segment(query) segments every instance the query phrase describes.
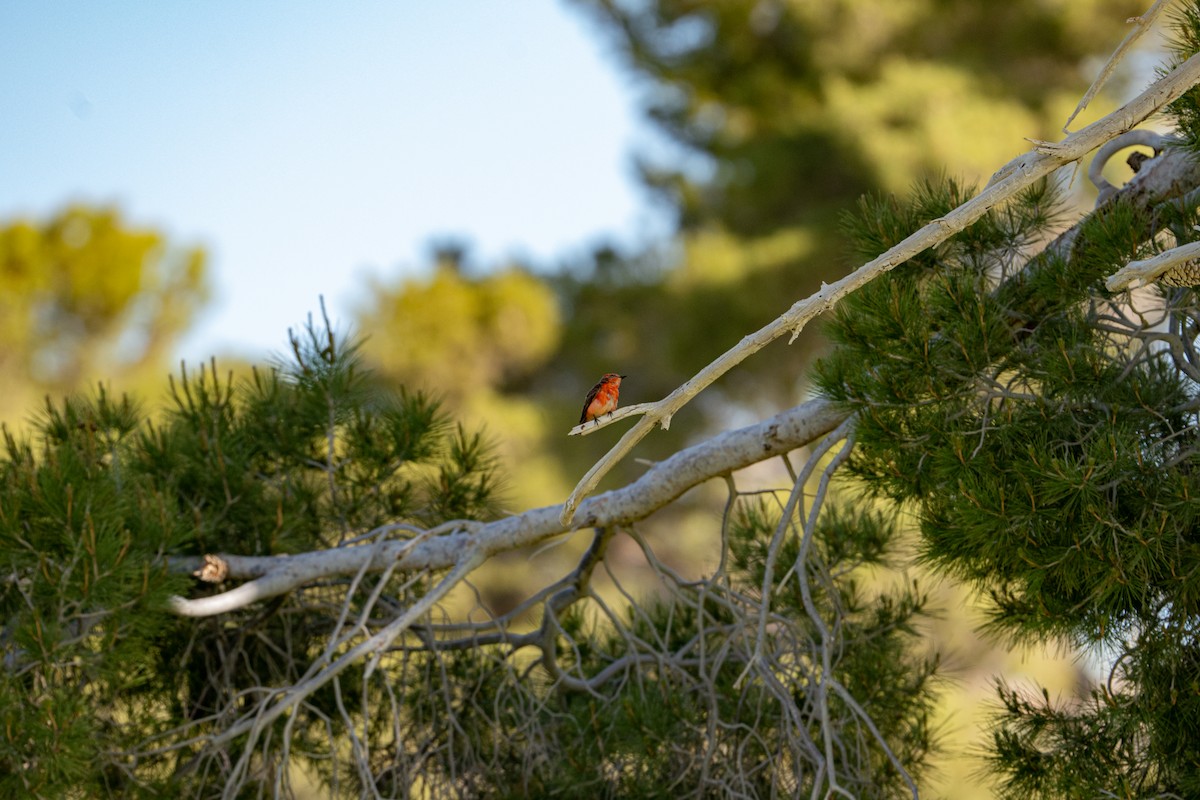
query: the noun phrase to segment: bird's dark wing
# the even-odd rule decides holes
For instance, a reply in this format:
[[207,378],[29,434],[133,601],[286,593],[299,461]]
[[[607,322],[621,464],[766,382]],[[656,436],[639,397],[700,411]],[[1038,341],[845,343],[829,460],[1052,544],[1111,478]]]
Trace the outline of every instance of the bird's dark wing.
[[581,414],[580,425],[587,421],[586,417],[588,408],[605,382],[602,379],[589,391],[586,397]]

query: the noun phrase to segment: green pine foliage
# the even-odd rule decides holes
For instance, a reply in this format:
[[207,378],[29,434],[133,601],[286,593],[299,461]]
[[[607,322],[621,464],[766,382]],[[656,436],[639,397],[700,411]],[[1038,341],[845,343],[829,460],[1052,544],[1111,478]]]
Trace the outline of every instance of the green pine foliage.
[[[167,612],[167,597],[218,591],[167,569],[171,556],[223,552],[245,555],[272,555],[333,547],[386,522],[425,526],[452,519],[492,516],[497,474],[484,439],[453,425],[427,396],[381,390],[360,366],[355,349],[311,324],[292,340],[291,358],[241,381],[219,377],[215,365],[172,382],[173,405],[152,421],[139,405],[100,391],[94,397],[49,401],[25,438],[6,433],[0,464],[0,601],[4,623],[0,633],[0,796],[42,798],[212,796],[223,786],[229,764],[197,757],[201,746],[178,746],[182,738],[219,732],[220,716],[244,706],[238,693],[252,687],[284,686],[297,680],[326,642],[334,610],[345,595],[345,582],[336,581],[217,618],[182,619]],[[294,728],[292,758],[301,766],[330,780],[329,741],[321,716],[334,717],[339,704],[351,713],[380,696],[318,691]],[[165,756],[134,757],[147,741],[178,748]],[[421,581],[392,589],[399,603],[420,595],[425,584]]]
[[[953,239],[869,285],[838,307],[827,330],[837,349],[818,366],[820,389],[858,414],[858,445],[848,466],[868,492],[912,510],[920,522],[922,559],[989,592],[992,633],[1015,640],[1065,639],[1099,653],[1112,672],[1086,699],[1057,703],[1000,685],[1001,702],[990,760],[1006,797],[1200,796],[1200,479],[1197,442],[1198,389],[1185,342],[1195,340],[1200,307],[1189,289],[1168,296],[1172,324],[1155,327],[1156,315],[1130,311],[1128,297],[1107,295],[1102,279],[1127,262],[1153,253],[1156,227],[1197,236],[1167,204],[1156,217],[1118,200],[1093,213],[1068,234],[1053,238],[1061,216],[1051,187],[1043,184],[988,215]],[[846,229],[873,255],[972,194],[949,180],[923,184],[909,201],[867,199]],[[1175,116],[1196,114],[1196,98],[1185,98]]]
[[[1171,55],[1160,69],[1160,74],[1164,74],[1196,53],[1200,51],[1200,7],[1190,1],[1172,10],[1172,37],[1167,44]],[[1200,89],[1194,87],[1168,108],[1168,116],[1185,141],[1194,149],[1200,141]]]
[[[238,796],[291,792],[298,775],[320,782],[331,796],[358,796],[372,787],[386,796],[525,796],[673,797],[683,785],[709,797],[809,793],[829,782],[823,754],[833,747],[832,774],[857,796],[889,798],[908,794],[893,758],[917,775],[933,747],[929,721],[935,663],[912,648],[926,599],[912,587],[878,591],[869,573],[887,563],[891,521],[869,510],[831,509],[815,529],[804,575],[824,628],[813,623],[795,572],[781,565],[772,577],[766,672],[749,672],[768,546],[781,512],[755,494],[734,497],[725,529],[730,555],[719,579],[675,585],[662,597],[610,610],[588,583],[615,531],[599,531],[585,571],[544,631],[479,637],[443,610],[408,632],[372,673],[355,664],[309,696],[301,707],[260,732],[213,748],[209,741],[268,692],[294,685],[327,646],[352,579],[330,579],[238,611],[195,620],[168,612],[169,597],[221,592],[169,567],[174,557],[207,553],[272,555],[335,548],[379,526],[407,522],[415,528],[493,515],[497,471],[484,440],[452,425],[426,396],[383,390],[327,325],[294,335],[289,359],[235,381],[208,365],[171,381],[172,405],[152,420],[137,403],[105,393],[48,403],[24,439],[8,433],[0,473],[0,521],[3,618],[0,681],[0,796],[42,797],[214,797],[233,784]],[[362,576],[345,609],[353,620],[376,587],[382,593],[367,622],[379,626],[426,591],[435,575]],[[780,565],[797,564],[799,539],[794,529],[780,551]],[[557,657],[554,670],[538,653],[547,635]],[[587,689],[563,684],[555,673],[581,681],[608,675]]]

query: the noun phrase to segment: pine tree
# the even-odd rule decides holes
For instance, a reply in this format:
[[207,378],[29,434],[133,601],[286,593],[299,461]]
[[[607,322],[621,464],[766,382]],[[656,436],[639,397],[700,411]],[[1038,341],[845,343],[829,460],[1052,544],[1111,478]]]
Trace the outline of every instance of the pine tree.
[[[198,757],[203,737],[224,728],[222,718],[260,692],[297,681],[335,623],[329,611],[349,580],[332,580],[245,610],[199,621],[171,614],[171,595],[195,594],[195,579],[170,569],[169,560],[190,553],[226,552],[266,556],[338,547],[354,536],[386,526],[405,528],[491,515],[498,479],[484,439],[453,426],[435,403],[425,396],[382,389],[360,365],[353,347],[311,324],[292,339],[292,358],[241,381],[221,377],[215,364],[172,382],[173,405],[152,423],[137,403],[100,392],[48,403],[28,434],[19,439],[7,432],[0,467],[0,541],[3,668],[0,672],[0,795],[11,798],[214,796],[233,778],[221,751]],[[296,767],[328,776],[327,755],[320,754],[320,721],[342,707],[356,710],[379,695],[315,696],[289,726]],[[241,780],[270,792],[273,780],[257,762]],[[421,579],[391,587],[398,602],[424,591]],[[159,756],[137,755],[160,747]],[[377,577],[359,578],[373,588]]]
[[[919,769],[932,745],[927,719],[935,664],[909,647],[925,600],[912,586],[882,594],[863,588],[862,570],[885,563],[892,520],[846,506],[829,512],[804,540],[779,536],[797,524],[794,502],[769,503],[761,492],[731,492],[724,527],[729,561],[709,581],[673,581],[667,594],[614,615],[590,584],[619,528],[600,526],[576,570],[531,596],[511,618],[538,611],[541,626],[461,619],[423,613],[373,661],[353,649],[459,578],[440,569],[396,570],[407,550],[464,533],[493,513],[497,471],[481,438],[451,427],[430,399],[382,389],[327,324],[292,337],[292,358],[240,381],[220,377],[214,364],[172,382],[173,407],[152,423],[135,402],[104,393],[48,403],[28,438],[7,434],[0,507],[3,566],[4,670],[0,672],[0,793],[32,797],[290,795],[299,774],[337,795],[540,796],[594,792],[606,797],[667,797],[684,783],[710,796],[807,792],[833,778],[860,796],[894,797]],[[211,613],[194,608],[238,591],[230,582],[269,578],[271,561],[288,569],[305,553],[368,559]],[[299,695],[292,712],[267,719],[264,710]],[[835,762],[824,769],[815,753],[836,746]],[[635,529],[620,526],[647,550]]]
[[[858,445],[847,466],[872,494],[911,509],[921,524],[921,558],[935,568],[984,588],[992,602],[989,626],[995,635],[1014,641],[1064,641],[1095,653],[1109,669],[1084,702],[1059,702],[1002,684],[991,759],[1005,797],[1193,797],[1200,792],[1200,531],[1197,527],[1197,338],[1200,309],[1194,289],[1160,288],[1161,296],[1108,292],[1103,280],[1127,263],[1197,239],[1196,172],[1189,164],[1173,191],[1148,194],[1137,185],[1114,196],[1056,240],[1060,215],[1053,186],[1043,183],[933,251],[928,251],[843,302],[828,330],[839,346],[819,367],[821,390],[856,413]],[[878,253],[924,222],[941,217],[973,193],[950,181],[924,185],[908,203],[882,198],[866,200],[846,227],[865,253]],[[1195,151],[1200,94],[1194,89],[1169,109],[1182,137],[1171,147]],[[1193,5],[1177,22],[1176,64],[1198,52],[1200,15]]]

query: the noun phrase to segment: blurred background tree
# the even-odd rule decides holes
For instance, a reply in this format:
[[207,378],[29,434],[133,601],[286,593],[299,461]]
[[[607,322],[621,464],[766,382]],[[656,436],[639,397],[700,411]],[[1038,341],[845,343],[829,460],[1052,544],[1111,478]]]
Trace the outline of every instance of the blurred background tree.
[[7,389],[0,398],[0,416],[9,421],[36,404],[42,395],[62,396],[101,379],[125,391],[159,384],[180,336],[190,326],[209,296],[205,252],[198,248],[181,249],[170,246],[162,232],[128,224],[116,209],[73,205],[42,221],[14,220],[0,226],[0,379]]
[[370,306],[363,313],[362,328],[371,333],[364,348],[385,376],[403,384],[428,386],[461,404],[502,389],[517,390],[557,347],[561,326],[553,291],[518,264],[472,277],[468,272],[466,245],[446,243],[434,247],[434,264],[431,276],[406,280],[399,287],[372,286]]
[[[905,192],[916,180],[940,173],[977,181],[1026,148],[1025,137],[1054,138],[1095,71],[1087,61],[1120,41],[1125,20],[1144,9],[1136,0],[1043,3],[1027,0],[999,5],[957,0],[911,0],[887,5],[861,0],[815,4],[799,0],[732,0],[728,2],[575,0],[582,11],[594,19],[642,88],[644,110],[668,144],[638,157],[642,180],[676,212],[678,231],[667,270],[655,261],[638,307],[597,296],[596,286],[563,286],[574,316],[555,370],[603,371],[601,363],[579,364],[581,354],[594,354],[600,362],[629,357],[613,341],[597,350],[586,334],[617,305],[640,324],[632,328],[639,346],[635,371],[650,396],[661,396],[749,330],[753,331],[825,280],[845,273],[849,256],[836,221],[865,192]],[[803,388],[801,369],[820,340],[808,333],[795,347],[777,346],[749,378],[741,369],[721,386],[737,403],[772,407],[793,402]],[[705,408],[723,419],[729,409],[712,400]],[[591,267],[614,272],[601,253]]]
[[[635,81],[646,114],[661,137],[636,158],[643,183],[676,214],[675,236],[637,251],[608,245],[529,273],[553,289],[558,305],[522,301],[521,314],[530,341],[515,372],[497,349],[495,326],[486,322],[486,269],[471,268],[478,277],[461,282],[464,246],[436,254],[432,281],[377,286],[359,322],[369,335],[368,354],[388,374],[420,375],[467,406],[474,394],[527,395],[541,408],[541,434],[570,427],[587,388],[605,371],[630,374],[623,389],[631,400],[661,397],[731,344],[851,265],[837,219],[865,192],[903,192],[918,179],[944,173],[975,182],[1024,149],[1026,137],[1054,138],[1095,71],[1094,59],[1121,39],[1126,19],[1144,10],[1136,0],[1043,3],[1024,0],[997,7],[961,0],[909,0],[889,5],[853,0],[820,4],[765,0],[616,2],[612,0],[571,0],[599,28]],[[805,390],[803,368],[822,341],[814,327],[792,346],[774,345],[759,365],[745,365],[700,399],[696,408],[717,425],[748,409],[756,413],[795,403]],[[597,449],[588,443],[559,454],[571,475],[595,457]],[[651,458],[674,450],[692,424],[648,444]],[[552,482],[540,496],[543,503],[560,499],[563,483]],[[474,284],[480,297],[450,289]],[[473,404],[484,417],[495,402]],[[432,335],[414,338],[412,324]]]
[[448,239],[432,246],[433,263],[421,276],[409,278],[394,286],[372,285],[357,326],[364,334],[362,353],[382,380],[430,392],[469,424],[486,426],[503,462],[522,465],[520,477],[507,488],[507,500],[513,511],[552,501],[554,495],[565,491],[567,479],[553,455],[555,449],[550,438],[560,432],[545,419],[542,398],[530,392],[530,380],[559,346],[563,328],[558,301],[551,286],[518,263],[484,271],[471,262],[468,245]]

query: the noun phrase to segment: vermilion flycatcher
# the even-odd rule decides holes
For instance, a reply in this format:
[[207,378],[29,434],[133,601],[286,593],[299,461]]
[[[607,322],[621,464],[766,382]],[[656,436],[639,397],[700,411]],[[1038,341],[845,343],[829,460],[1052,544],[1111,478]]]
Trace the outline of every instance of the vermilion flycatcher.
[[580,425],[615,410],[618,403],[619,390],[622,379],[628,376],[606,373],[587,395],[581,416]]

